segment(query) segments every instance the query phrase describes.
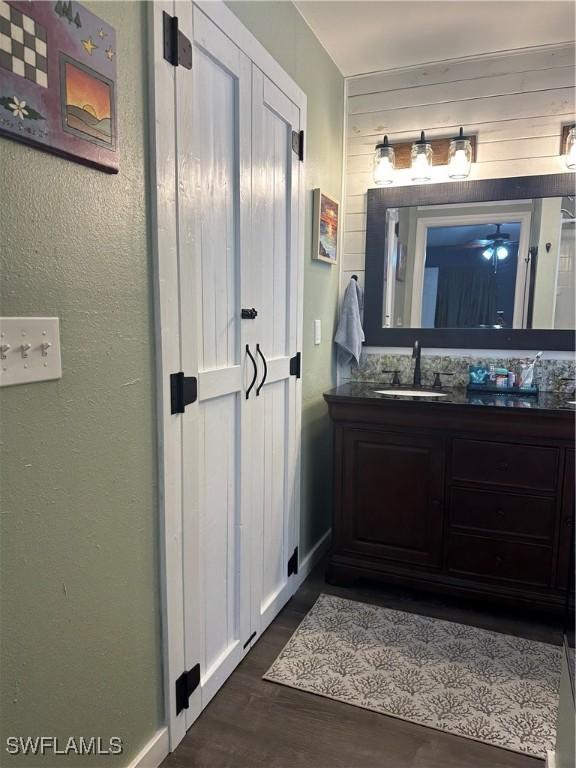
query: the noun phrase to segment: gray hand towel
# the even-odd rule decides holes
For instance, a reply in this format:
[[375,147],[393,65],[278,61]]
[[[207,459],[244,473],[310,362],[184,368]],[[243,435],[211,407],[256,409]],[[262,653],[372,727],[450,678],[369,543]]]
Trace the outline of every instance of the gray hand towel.
[[353,359],[359,364],[362,347],[362,342],[366,339],[362,328],[363,306],[363,291],[356,279],[352,278],[345,292],[344,296],[337,331],[335,337],[335,343],[342,349],[341,360],[345,365]]

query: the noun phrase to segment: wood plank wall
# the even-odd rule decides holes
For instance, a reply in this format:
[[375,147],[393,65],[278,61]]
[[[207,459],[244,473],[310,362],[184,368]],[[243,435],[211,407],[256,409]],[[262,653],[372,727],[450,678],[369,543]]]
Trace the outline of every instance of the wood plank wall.
[[[343,242],[342,287],[346,286],[353,273],[363,279],[366,220],[366,190],[374,186],[372,178],[372,160],[374,146],[386,132],[391,142],[417,139],[423,128],[431,138],[457,132],[460,125],[478,136],[477,160],[470,178],[479,179],[562,172],[567,170],[559,153],[562,125],[574,121],[575,103],[575,49],[574,42],[456,60],[356,77],[347,80],[347,135]],[[399,172],[399,184],[411,184],[408,170]],[[447,181],[445,169],[438,168],[436,181]]]

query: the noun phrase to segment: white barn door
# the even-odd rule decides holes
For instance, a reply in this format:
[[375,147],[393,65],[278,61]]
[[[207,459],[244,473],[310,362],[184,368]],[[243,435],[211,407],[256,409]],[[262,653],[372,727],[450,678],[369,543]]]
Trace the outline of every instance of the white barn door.
[[192,696],[198,702],[187,713],[188,726],[210,700],[246,652],[244,645],[250,634],[249,512],[250,477],[247,418],[245,346],[253,343],[249,335],[252,329],[241,320],[241,301],[249,283],[244,256],[249,250],[250,221],[251,61],[198,9],[190,5],[193,13],[193,72],[182,72],[182,116],[178,128],[178,160],[185,165],[190,198],[184,202],[191,212],[189,222],[182,222],[180,244],[180,304],[183,371],[197,372],[198,400],[183,413],[183,516],[185,651],[187,670],[200,664],[200,684]]
[[262,373],[257,390],[258,401],[253,425],[252,502],[252,628],[260,635],[293,593],[293,581],[288,574],[288,564],[298,543],[296,512],[299,507],[299,493],[297,447],[299,414],[297,406],[300,383],[290,372],[290,360],[297,355],[298,315],[298,262],[300,162],[292,147],[292,133],[300,130],[300,110],[254,65],[253,70],[252,154],[253,172],[252,206],[253,240],[251,253],[258,293],[257,350]]

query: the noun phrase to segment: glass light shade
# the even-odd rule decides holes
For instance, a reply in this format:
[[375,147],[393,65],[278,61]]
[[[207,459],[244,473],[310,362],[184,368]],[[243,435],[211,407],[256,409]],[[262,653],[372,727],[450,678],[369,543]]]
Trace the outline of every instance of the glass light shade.
[[509,254],[508,255],[508,250],[505,246],[501,245],[497,247],[496,252],[497,257],[499,260],[503,260],[507,258]]
[[411,156],[412,181],[425,182],[431,179],[431,172],[433,157],[433,150],[431,144],[426,141],[424,132],[422,132],[421,139],[412,145]]
[[395,162],[395,155],[394,148],[388,144],[386,136],[384,142],[376,146],[374,157],[373,173],[374,183],[378,186],[384,186],[392,184],[394,180]]
[[487,260],[491,259],[493,256],[493,249],[490,247],[483,251],[482,256]]
[[463,179],[467,178],[471,170],[472,158],[472,146],[470,140],[466,137],[462,136],[451,140],[449,147],[448,160],[448,174],[451,179]]
[[570,130],[567,137],[565,151],[565,159],[567,167],[571,170],[576,170],[576,126],[573,126]]

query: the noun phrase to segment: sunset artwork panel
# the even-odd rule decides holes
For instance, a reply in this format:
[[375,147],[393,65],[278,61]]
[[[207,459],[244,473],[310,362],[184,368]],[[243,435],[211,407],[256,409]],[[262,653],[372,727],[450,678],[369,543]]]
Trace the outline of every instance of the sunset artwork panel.
[[0,0],[0,81],[0,140],[5,137],[111,173],[118,173],[119,166],[117,106],[117,56],[116,33],[113,27],[80,3],[73,0]]
[[64,130],[99,144],[112,147],[114,138],[111,131],[113,112],[113,83],[84,65],[62,56],[61,60],[62,76],[61,74],[63,101],[62,108],[63,126]]
[[339,202],[323,193],[317,188],[314,192],[314,249],[313,258],[333,264],[337,264],[339,214]]

